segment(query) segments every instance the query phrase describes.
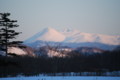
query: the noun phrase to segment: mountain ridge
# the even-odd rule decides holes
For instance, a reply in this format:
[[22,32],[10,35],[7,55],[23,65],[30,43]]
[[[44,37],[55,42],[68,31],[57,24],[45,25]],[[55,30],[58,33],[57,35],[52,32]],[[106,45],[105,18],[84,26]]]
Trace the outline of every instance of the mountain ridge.
[[52,42],[50,41],[54,42],[58,42],[71,43],[77,43],[90,42],[94,42],[106,44],[111,45],[119,45],[120,41],[120,35],[114,36],[116,35],[109,35],[97,34],[89,33],[81,32],[78,30],[73,30],[67,29],[63,31],[58,31],[52,28],[48,28],[44,29],[45,30],[39,32],[28,39],[24,41],[26,42],[23,43],[29,43],[34,42],[39,40],[43,41]]

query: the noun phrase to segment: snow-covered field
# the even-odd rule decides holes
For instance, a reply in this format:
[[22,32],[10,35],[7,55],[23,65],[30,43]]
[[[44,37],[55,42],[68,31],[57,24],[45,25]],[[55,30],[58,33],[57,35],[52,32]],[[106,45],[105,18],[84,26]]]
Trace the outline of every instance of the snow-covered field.
[[95,76],[97,77],[93,76],[95,77],[91,76],[53,76],[55,77],[51,76],[41,76],[37,77],[20,77],[6,78],[0,78],[0,80],[120,80],[120,77],[101,77]]

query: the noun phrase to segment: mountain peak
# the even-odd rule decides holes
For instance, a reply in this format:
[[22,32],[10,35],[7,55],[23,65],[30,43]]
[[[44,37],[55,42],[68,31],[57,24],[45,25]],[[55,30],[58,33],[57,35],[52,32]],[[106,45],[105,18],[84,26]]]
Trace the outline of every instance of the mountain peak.
[[73,32],[81,32],[79,30],[70,28],[65,28],[62,32],[66,33]]
[[46,32],[51,31],[56,31],[54,28],[48,27],[43,30],[44,31]]
[[28,43],[33,42],[38,40],[47,41],[61,42],[62,41],[66,38],[65,37],[63,34],[56,30],[50,27],[46,28],[40,32],[36,34],[30,38],[25,41],[25,43]]

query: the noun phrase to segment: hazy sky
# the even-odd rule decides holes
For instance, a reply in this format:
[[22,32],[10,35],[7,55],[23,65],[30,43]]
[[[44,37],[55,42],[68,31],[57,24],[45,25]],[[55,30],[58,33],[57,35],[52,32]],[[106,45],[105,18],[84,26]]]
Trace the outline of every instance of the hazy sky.
[[79,29],[81,32],[96,33],[105,34],[116,35],[120,35],[120,0],[0,0],[0,12],[10,12],[11,14],[11,19],[15,19],[18,20],[19,28],[16,30],[23,32],[19,37],[20,40],[24,40],[36,33],[47,27],[51,27],[56,29],[60,29],[61,30],[65,28]]

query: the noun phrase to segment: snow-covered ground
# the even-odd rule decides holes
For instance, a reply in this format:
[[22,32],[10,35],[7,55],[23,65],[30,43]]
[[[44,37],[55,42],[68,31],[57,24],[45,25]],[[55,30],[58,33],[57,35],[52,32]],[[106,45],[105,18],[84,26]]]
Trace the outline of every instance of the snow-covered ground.
[[97,77],[93,76],[95,77],[91,76],[54,76],[56,77],[50,76],[41,76],[37,77],[21,77],[7,78],[0,78],[0,80],[120,80],[120,77],[99,77],[95,76]]
[[17,47],[8,47],[8,53],[20,55],[26,55],[28,53],[26,52],[21,49]]

